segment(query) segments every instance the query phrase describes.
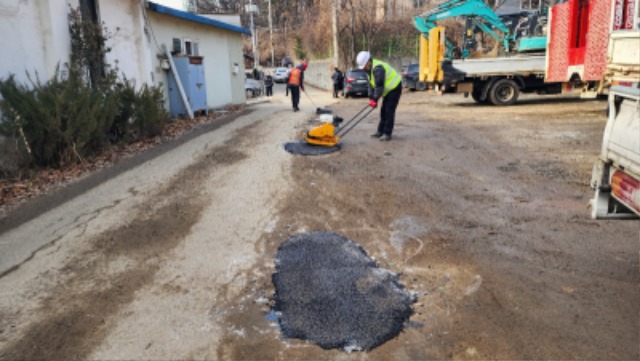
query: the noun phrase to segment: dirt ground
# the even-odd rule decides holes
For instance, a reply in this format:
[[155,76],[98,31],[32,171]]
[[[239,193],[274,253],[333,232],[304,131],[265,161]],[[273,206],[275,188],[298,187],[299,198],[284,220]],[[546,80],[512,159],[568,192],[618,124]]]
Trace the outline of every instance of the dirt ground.
[[[287,99],[280,92],[269,102],[252,105],[247,113],[225,116],[218,125],[114,174],[103,172],[98,183],[25,223],[0,231],[0,360],[31,359],[64,360],[82,359],[355,360],[417,360],[440,359],[471,360],[640,360],[640,223],[636,221],[596,221],[589,219],[590,173],[602,140],[606,102],[565,97],[524,96],[515,107],[482,106],[460,96],[438,96],[412,91],[402,94],[392,142],[381,142],[368,136],[376,130],[377,112],[344,137],[341,151],[325,156],[302,157],[286,153],[281,146],[311,125],[315,105],[328,106],[347,120],[367,102],[364,98],[333,101],[327,93],[309,90],[316,104],[302,97],[302,112],[292,113]],[[334,231],[360,244],[382,267],[398,273],[404,286],[418,295],[413,315],[401,335],[366,353],[324,349],[302,340],[284,340],[269,314],[274,289],[271,280],[276,249],[286,238],[310,230]]]

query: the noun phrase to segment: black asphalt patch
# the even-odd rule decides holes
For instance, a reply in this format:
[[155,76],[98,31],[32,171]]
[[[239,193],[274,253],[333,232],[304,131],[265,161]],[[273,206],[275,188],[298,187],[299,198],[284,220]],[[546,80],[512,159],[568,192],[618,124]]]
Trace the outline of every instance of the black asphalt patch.
[[300,141],[298,142],[291,142],[285,143],[284,148],[287,152],[298,155],[320,155],[329,154],[337,151],[341,149],[341,145],[337,144],[333,146],[326,146],[316,145],[310,144],[304,141]]
[[415,299],[399,282],[397,275],[379,267],[366,253],[360,245],[340,235],[329,232],[308,232],[291,237],[279,246],[276,257],[276,270],[272,277],[275,288],[275,308],[283,335],[287,338],[295,338],[312,341],[325,349],[339,348],[345,351],[365,351],[376,347],[399,334],[412,313],[411,305]]

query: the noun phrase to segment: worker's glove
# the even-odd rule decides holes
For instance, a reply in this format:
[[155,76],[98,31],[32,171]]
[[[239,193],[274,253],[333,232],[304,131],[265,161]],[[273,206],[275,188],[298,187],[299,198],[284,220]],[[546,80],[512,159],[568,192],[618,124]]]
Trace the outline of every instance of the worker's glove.
[[376,108],[378,104],[377,103],[374,99],[370,99],[369,103],[368,104],[370,107],[375,108]]

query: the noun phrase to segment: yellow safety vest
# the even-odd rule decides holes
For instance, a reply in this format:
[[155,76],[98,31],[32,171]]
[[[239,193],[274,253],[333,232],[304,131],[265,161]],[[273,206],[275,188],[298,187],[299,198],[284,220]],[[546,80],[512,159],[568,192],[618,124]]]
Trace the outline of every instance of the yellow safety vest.
[[402,80],[400,76],[390,65],[385,62],[374,59],[372,61],[372,74],[369,80],[372,87],[376,87],[373,71],[374,68],[379,65],[383,66],[385,73],[385,77],[384,88],[382,96],[386,96],[390,91],[394,89],[400,84]]

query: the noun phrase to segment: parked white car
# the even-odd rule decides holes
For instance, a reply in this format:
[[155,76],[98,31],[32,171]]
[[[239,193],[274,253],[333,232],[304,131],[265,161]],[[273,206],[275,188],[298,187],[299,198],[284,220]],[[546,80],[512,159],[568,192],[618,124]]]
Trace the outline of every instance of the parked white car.
[[284,83],[287,81],[289,74],[289,69],[285,68],[277,68],[274,73],[273,77],[275,82],[278,83]]
[[245,90],[246,98],[252,98],[260,96],[262,92],[263,88],[263,86],[262,81],[258,80],[249,77],[245,77]]

